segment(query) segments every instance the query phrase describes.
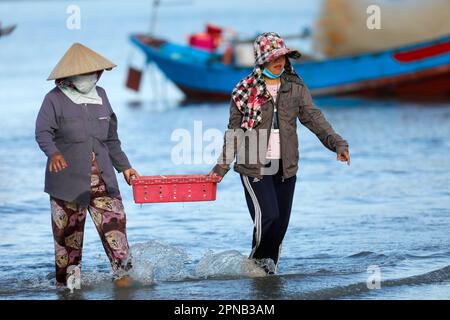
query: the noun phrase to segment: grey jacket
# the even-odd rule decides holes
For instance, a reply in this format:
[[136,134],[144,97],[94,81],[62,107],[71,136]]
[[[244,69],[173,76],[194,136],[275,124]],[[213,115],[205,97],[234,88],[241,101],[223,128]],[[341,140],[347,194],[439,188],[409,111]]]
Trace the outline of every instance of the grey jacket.
[[[293,75],[283,74],[281,78],[281,84],[277,99],[278,118],[280,131],[280,144],[283,174],[283,178],[286,179],[296,175],[298,169],[299,153],[299,147],[297,133],[297,119],[317,136],[324,146],[334,152],[348,151],[348,143],[335,132],[324,116],[320,109],[314,106],[310,92],[301,79]],[[243,143],[245,139],[240,139],[236,133],[241,130],[242,113],[238,109],[232,99],[230,107],[230,115],[227,132],[225,134],[223,150],[213,171],[223,177],[228,171],[232,162],[237,158],[234,170],[242,174],[253,177],[264,178],[261,169],[265,164],[263,158],[258,156],[257,161],[251,161],[251,153],[257,153],[265,155],[267,149],[270,129],[272,124],[274,105],[272,99],[261,106],[262,112],[262,121],[252,129],[243,133],[250,136],[251,143]],[[257,152],[254,148],[257,140]],[[257,138],[251,141],[251,137]]]
[[[43,102],[36,121],[35,138],[40,148],[48,157],[45,174],[45,192],[58,199],[77,203],[84,206],[90,203],[90,192],[92,152],[95,153],[100,172],[110,197],[120,197],[120,194],[116,177],[113,167],[119,172],[123,171],[131,167],[126,155],[122,150],[120,141],[117,132],[117,118],[113,111],[103,88],[97,86],[97,91],[103,102],[103,105],[89,104],[74,104],[57,86],[46,95]],[[57,173],[48,171],[51,157],[57,151],[62,153],[68,165],[66,169]]]

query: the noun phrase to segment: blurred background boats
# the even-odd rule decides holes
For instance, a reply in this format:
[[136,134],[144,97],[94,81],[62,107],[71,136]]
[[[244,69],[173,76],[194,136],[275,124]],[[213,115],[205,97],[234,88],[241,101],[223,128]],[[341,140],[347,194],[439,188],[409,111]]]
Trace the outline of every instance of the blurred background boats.
[[16,27],[16,25],[14,25],[3,27],[1,21],[0,24],[0,37],[4,37],[4,36],[8,35],[13,32]]
[[[438,0],[432,3],[413,0],[394,1],[390,0],[378,1],[383,15],[381,30],[370,30],[366,23],[368,15],[365,9],[370,5],[369,1],[359,1],[329,0],[323,2],[314,30],[286,36],[287,43],[292,38],[305,38],[312,34],[313,53],[307,53],[299,60],[292,63],[311,90],[314,96],[347,95],[362,95],[368,97],[391,97],[418,100],[449,100],[450,94],[450,23],[446,15],[450,8],[449,1]],[[251,72],[253,61],[252,39],[239,39],[233,30],[208,23],[205,32],[190,35],[186,44],[179,44],[156,34],[131,34],[130,41],[145,54],[147,64],[155,64],[163,74],[183,92],[186,100],[201,101],[228,100],[231,90],[238,81]],[[135,68],[129,70],[127,86],[134,90],[138,91],[142,72]],[[154,1],[152,22],[156,19],[155,14],[159,1]]]
[[[400,47],[442,37],[450,34],[450,20],[448,16],[450,9],[450,2],[446,0],[434,0],[430,1],[412,0],[323,0],[315,25],[312,42],[314,50],[326,57],[333,57],[366,53]],[[369,15],[368,10],[372,5],[378,5],[380,9],[381,29],[377,30],[368,29],[366,21]]]

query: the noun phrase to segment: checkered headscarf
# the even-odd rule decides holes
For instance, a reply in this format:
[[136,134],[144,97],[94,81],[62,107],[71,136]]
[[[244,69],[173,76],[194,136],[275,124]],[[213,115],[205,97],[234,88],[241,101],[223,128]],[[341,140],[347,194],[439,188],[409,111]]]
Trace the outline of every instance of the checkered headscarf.
[[[287,48],[282,38],[276,32],[268,32],[262,34],[257,37],[254,43],[255,66],[253,72],[238,83],[232,91],[232,98],[238,108],[243,115],[241,127],[245,129],[251,130],[257,123],[261,121],[261,106],[271,99],[271,94],[267,91],[265,82],[262,75],[263,65],[281,56],[286,55],[291,58],[298,59],[301,55],[298,51]],[[286,59],[285,72],[296,75],[294,70],[288,59]]]

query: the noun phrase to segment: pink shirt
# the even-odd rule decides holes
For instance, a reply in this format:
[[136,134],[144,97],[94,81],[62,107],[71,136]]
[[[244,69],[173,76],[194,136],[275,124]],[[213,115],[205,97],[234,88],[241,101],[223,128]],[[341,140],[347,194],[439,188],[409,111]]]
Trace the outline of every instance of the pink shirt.
[[266,85],[267,89],[273,98],[275,102],[277,97],[277,96],[280,85],[281,84],[272,84],[270,85],[268,84]]
[[[269,137],[269,141],[268,148],[266,156],[267,159],[281,159],[280,146],[279,130],[277,129],[272,129]],[[276,101],[278,92],[280,85],[281,84],[274,84],[272,85],[266,85],[267,89],[273,98],[275,103]],[[275,106],[274,112],[277,112],[276,105]]]

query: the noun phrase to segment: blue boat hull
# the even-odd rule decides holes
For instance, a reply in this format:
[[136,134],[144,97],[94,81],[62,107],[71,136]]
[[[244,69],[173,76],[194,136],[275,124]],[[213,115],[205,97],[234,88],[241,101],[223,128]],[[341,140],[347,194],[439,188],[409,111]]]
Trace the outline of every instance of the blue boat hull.
[[[412,96],[418,96],[422,98],[428,98],[440,96],[450,97],[450,35],[435,40],[381,52],[316,61],[306,61],[292,64],[297,72],[303,79],[315,96],[350,94]],[[131,41],[145,53],[148,63],[155,63],[167,77],[183,91],[188,99],[203,100],[216,100],[229,99],[230,93],[236,83],[251,72],[251,68],[228,65],[221,62],[219,54],[159,40],[143,35],[131,35]]]

